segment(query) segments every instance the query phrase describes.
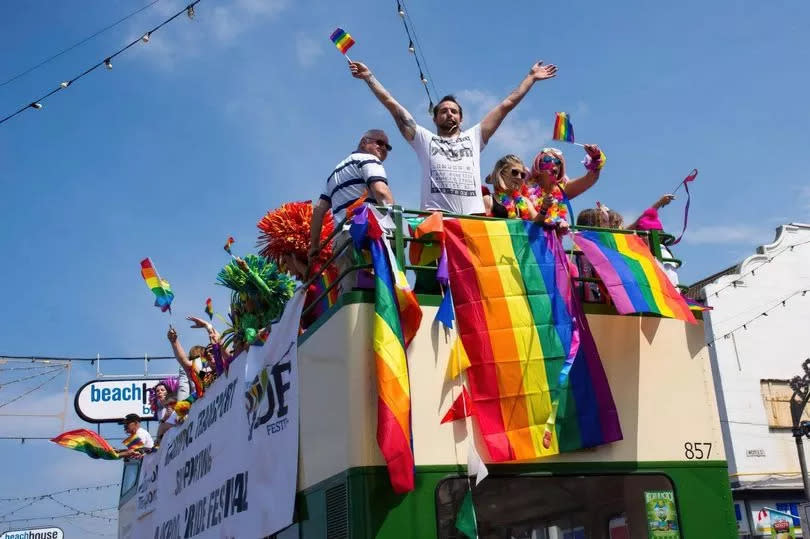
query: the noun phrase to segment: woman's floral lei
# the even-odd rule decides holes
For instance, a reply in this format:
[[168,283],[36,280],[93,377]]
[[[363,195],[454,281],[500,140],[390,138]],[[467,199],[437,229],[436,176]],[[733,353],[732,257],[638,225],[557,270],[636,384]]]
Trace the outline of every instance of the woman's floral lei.
[[507,211],[508,218],[519,218],[525,220],[530,219],[528,209],[530,190],[524,183],[519,190],[514,190],[509,193],[501,193],[497,195],[499,203],[505,207]]
[[[544,223],[546,225],[555,226],[559,224],[568,225],[568,208],[564,201],[564,194],[558,183],[553,185],[550,192],[555,200],[548,209]],[[548,192],[539,185],[528,187],[528,195],[529,199],[539,213],[542,207],[543,201]]]

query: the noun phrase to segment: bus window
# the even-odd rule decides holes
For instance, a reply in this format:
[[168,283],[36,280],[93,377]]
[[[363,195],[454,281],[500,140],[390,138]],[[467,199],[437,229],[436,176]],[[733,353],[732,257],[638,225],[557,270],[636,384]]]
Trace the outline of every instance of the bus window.
[[123,473],[121,483],[121,491],[120,498],[123,499],[136,487],[140,466],[140,460],[126,459],[124,462]]
[[[669,479],[663,475],[524,476],[490,476],[472,491],[479,537],[483,539],[648,539],[648,530],[669,530],[673,537],[680,536],[674,489]],[[450,478],[439,483],[436,493],[438,537],[442,539],[460,539],[464,537],[455,527],[455,518],[468,489],[467,478]]]

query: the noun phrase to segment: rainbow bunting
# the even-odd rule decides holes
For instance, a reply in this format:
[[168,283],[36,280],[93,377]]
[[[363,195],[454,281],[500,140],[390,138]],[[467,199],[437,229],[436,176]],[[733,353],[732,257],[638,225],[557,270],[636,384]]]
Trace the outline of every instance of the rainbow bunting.
[[377,374],[378,408],[377,442],[388,465],[389,475],[394,492],[401,494],[414,489],[414,460],[412,448],[410,409],[410,393],[406,354],[408,345],[418,329],[422,315],[419,305],[385,238],[375,211],[366,205],[355,214],[351,234],[358,247],[370,248],[375,280],[375,313],[373,325],[373,346]]
[[78,429],[63,433],[50,440],[53,442],[67,448],[83,452],[94,459],[115,460],[120,458],[117,452],[106,440],[96,433],[86,429]]
[[231,248],[232,244],[235,242],[234,238],[229,236],[224,246],[224,250],[229,254],[232,255]]
[[555,116],[555,121],[552,138],[555,140],[569,142],[575,142],[573,126],[567,113],[563,112],[557,112]]
[[209,316],[209,320],[213,320],[214,311],[212,301],[212,299],[208,297],[205,303],[205,311],[208,316]]
[[671,283],[660,264],[652,255],[646,243],[637,235],[610,232],[592,231],[581,231],[574,234],[574,242],[582,251],[604,284],[615,305],[616,309],[620,314],[639,313],[651,313],[692,323],[696,323],[694,316],[681,295]]
[[340,52],[345,55],[348,50],[356,43],[351,36],[341,28],[336,28],[336,30],[331,34],[330,38]]
[[146,258],[141,261],[141,274],[147,285],[152,291],[156,297],[154,305],[160,308],[162,312],[171,311],[171,304],[174,298],[174,295],[168,282],[160,278],[150,258]]
[[572,289],[562,246],[556,234],[530,222],[515,220],[463,220],[447,219],[444,224],[451,287],[459,335],[470,362],[467,373],[474,410],[492,460],[497,462],[529,459],[616,441],[622,438],[616,409],[599,356],[577,298]]

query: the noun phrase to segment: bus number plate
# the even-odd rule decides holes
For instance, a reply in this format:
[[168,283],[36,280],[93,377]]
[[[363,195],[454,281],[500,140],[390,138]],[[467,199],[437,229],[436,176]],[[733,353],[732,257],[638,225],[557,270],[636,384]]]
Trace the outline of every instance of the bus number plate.
[[712,443],[708,442],[684,442],[684,454],[687,460],[709,460],[711,453]]

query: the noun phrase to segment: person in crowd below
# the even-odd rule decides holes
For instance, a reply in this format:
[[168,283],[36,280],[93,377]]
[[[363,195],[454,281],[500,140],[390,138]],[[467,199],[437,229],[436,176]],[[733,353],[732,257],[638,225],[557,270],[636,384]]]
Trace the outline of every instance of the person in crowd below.
[[375,96],[391,114],[403,137],[409,142],[416,152],[422,168],[421,193],[421,208],[425,210],[442,211],[465,215],[474,214],[483,214],[485,210],[481,190],[480,153],[510,111],[514,109],[537,81],[554,78],[558,67],[540,62],[533,65],[529,72],[516,89],[486,115],[481,122],[462,132],[463,110],[454,96],[448,95],[442,98],[432,111],[436,134],[416,124],[412,116],[378,81],[367,66],[360,62],[349,62],[350,71],[354,77],[365,81]]
[[[664,231],[658,215],[658,209],[667,205],[675,199],[674,194],[666,194],[657,200],[651,207],[647,209],[632,223],[626,228],[634,230],[645,231],[655,230]],[[664,270],[672,284],[676,287],[679,283],[679,279],[677,273],[678,263],[666,261],[662,263]],[[662,258],[673,259],[674,257],[667,247],[662,243],[660,246]]]
[[[366,201],[383,205],[392,205],[394,201],[383,164],[392,148],[385,132],[376,128],[366,132],[361,138],[356,150],[336,165],[333,171],[328,177],[323,191],[312,215],[310,244],[307,263],[311,267],[315,264],[319,254],[322,228],[325,215],[330,208],[338,226],[345,221],[349,210]],[[341,273],[353,266],[353,249],[349,245],[335,261]],[[346,227],[334,238],[335,249],[340,251],[351,239]],[[348,289],[356,285],[355,271],[343,277]]]
[[140,426],[140,417],[136,414],[132,413],[126,415],[123,421],[124,430],[127,435],[123,442],[128,448],[117,450],[118,455],[123,458],[140,458],[144,452],[151,450],[154,446],[154,442],[149,432]]
[[504,218],[517,218],[525,220],[534,220],[538,214],[529,197],[529,191],[525,181],[528,175],[527,169],[519,157],[509,154],[499,159],[496,163],[491,174],[485,180],[493,185],[493,194],[484,193],[484,206],[488,216]]
[[531,190],[532,199],[541,219],[546,225],[566,228],[569,224],[568,210],[566,202],[582,194],[595,184],[599,178],[601,169],[605,161],[605,157],[597,145],[585,145],[586,155],[584,163],[587,172],[581,177],[571,180],[567,177],[565,160],[561,151],[555,148],[543,148],[534,159],[531,176],[528,182]]

